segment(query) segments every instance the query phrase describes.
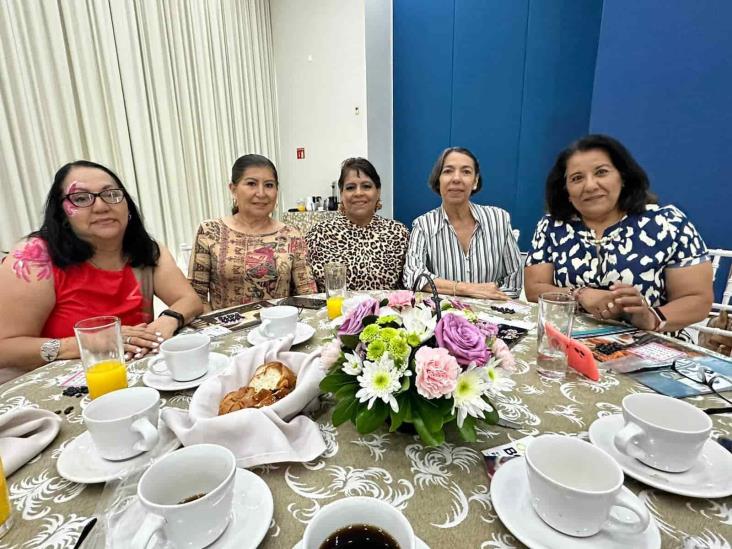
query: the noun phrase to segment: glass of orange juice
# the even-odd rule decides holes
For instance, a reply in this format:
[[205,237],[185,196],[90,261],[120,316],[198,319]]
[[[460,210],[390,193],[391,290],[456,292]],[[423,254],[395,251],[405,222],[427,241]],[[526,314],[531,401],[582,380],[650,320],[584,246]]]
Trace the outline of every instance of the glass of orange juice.
[[0,539],[9,531],[12,526],[13,521],[12,512],[7,484],[1,460],[0,461]]
[[325,285],[327,301],[327,310],[329,319],[334,319],[341,315],[342,311],[342,303],[346,296],[347,287],[346,266],[343,264],[335,262],[329,262],[324,267],[324,271]]
[[94,399],[102,395],[128,386],[126,368],[124,360],[120,318],[109,316],[88,318],[77,323],[74,328],[80,351],[90,397]]

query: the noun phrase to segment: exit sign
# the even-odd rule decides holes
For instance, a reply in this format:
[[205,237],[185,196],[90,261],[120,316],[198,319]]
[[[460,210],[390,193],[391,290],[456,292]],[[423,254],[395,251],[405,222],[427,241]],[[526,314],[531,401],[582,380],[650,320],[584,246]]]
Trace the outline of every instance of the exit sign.
[[303,147],[298,147],[296,150],[296,155],[297,159],[305,159],[305,148]]

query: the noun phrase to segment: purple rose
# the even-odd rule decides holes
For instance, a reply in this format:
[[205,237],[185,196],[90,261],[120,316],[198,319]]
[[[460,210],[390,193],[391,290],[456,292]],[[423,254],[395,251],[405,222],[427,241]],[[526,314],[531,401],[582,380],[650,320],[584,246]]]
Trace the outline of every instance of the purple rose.
[[349,312],[338,330],[338,335],[358,335],[363,329],[363,319],[368,316],[377,315],[379,310],[379,302],[372,298],[370,298],[361,302],[353,309]]
[[439,346],[447,349],[456,359],[461,366],[468,366],[471,362],[475,362],[477,366],[483,366],[489,359],[490,353],[485,343],[485,335],[474,325],[462,316],[448,313],[443,316],[436,326],[435,335]]

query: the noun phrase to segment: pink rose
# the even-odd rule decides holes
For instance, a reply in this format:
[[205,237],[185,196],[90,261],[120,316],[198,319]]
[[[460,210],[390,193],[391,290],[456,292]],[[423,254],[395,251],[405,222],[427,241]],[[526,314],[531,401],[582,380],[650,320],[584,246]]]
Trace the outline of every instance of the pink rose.
[[388,297],[388,306],[395,308],[400,308],[408,306],[412,306],[414,301],[414,296],[413,292],[406,290],[400,290],[391,293]]
[[444,348],[437,348],[421,347],[415,354],[416,379],[415,383],[419,394],[428,399],[438,398],[453,392],[456,387],[457,379],[461,369],[454,357]]
[[490,353],[485,343],[485,337],[481,331],[464,317],[456,314],[447,313],[442,316],[435,329],[435,336],[440,347],[444,347],[456,358],[457,362],[463,366],[468,366],[472,361],[478,366],[484,366],[490,357]]
[[341,344],[340,339],[336,338],[321,348],[321,365],[323,369],[327,370],[334,365],[340,356],[341,350]]
[[492,351],[495,357],[500,360],[499,366],[508,371],[515,371],[515,358],[504,341],[500,338],[496,338],[493,344]]

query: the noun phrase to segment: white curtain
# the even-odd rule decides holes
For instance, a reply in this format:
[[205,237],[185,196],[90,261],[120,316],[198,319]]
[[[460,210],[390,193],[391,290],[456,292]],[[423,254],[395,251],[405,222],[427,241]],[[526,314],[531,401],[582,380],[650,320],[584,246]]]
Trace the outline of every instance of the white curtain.
[[0,250],[8,250],[18,239],[39,226],[43,204],[55,172],[63,163],[80,158],[97,161],[116,171],[142,211],[147,229],[175,254],[180,243],[190,243],[201,220],[226,214],[231,206],[227,186],[231,165],[238,156],[256,151],[275,161],[278,141],[274,65],[268,0],[1,0],[0,9]]

